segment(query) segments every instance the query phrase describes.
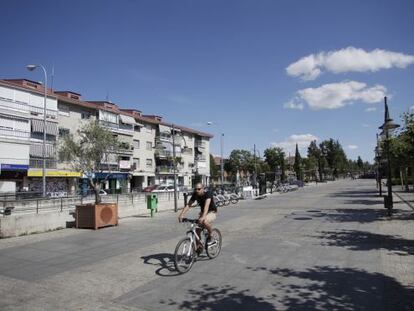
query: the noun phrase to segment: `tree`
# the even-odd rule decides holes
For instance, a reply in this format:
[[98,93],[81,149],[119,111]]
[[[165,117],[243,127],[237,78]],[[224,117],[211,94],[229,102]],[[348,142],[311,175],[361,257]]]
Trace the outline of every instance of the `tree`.
[[220,171],[215,162],[214,157],[211,153],[210,155],[210,175],[212,179],[215,179],[219,177],[220,175]]
[[364,165],[363,161],[360,156],[358,156],[357,161],[357,165],[359,172],[363,171],[364,167]]
[[225,170],[231,174],[234,180],[238,171],[244,171],[245,173],[249,172],[250,173],[254,171],[255,167],[254,162],[254,158],[251,152],[246,150],[236,149],[231,152],[229,158],[225,161],[224,166],[225,166]]
[[87,176],[89,182],[95,193],[95,204],[101,203],[101,198],[99,194],[100,188],[100,182],[94,178],[94,173],[102,172],[106,170],[109,172],[105,180],[109,179],[111,168],[105,164],[112,160],[118,162],[118,155],[119,149],[126,143],[121,143],[108,129],[102,126],[96,121],[92,121],[83,125],[77,132],[76,138],[71,134],[64,135],[59,151],[59,160],[71,163],[72,169],[80,172]]
[[402,184],[405,184],[405,190],[409,190],[408,181],[409,169],[411,166],[412,181],[414,185],[414,114],[410,113],[406,113],[402,115],[403,125],[398,135],[390,139],[390,151],[392,166],[394,168],[398,168],[402,181],[401,179]]
[[310,144],[308,148],[308,158],[310,163],[314,163],[317,165],[313,168],[318,171],[319,175],[319,180],[323,181],[323,164],[325,160],[323,159],[321,150],[316,143],[316,139],[310,143]]
[[284,161],[285,157],[285,153],[282,148],[278,147],[272,147],[274,148],[269,148],[264,151],[265,162],[267,163],[271,171],[276,172],[279,168],[281,171],[281,177],[282,181],[285,180],[285,165]]
[[302,162],[302,161],[298,148],[298,144],[296,144],[295,156],[294,169],[296,174],[296,178],[299,180],[303,180],[302,171],[302,166],[301,168]]

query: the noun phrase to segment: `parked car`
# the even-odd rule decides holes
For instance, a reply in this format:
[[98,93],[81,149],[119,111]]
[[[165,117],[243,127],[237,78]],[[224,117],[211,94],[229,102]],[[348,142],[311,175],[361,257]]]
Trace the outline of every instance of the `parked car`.
[[153,185],[146,187],[141,191],[146,192],[151,192],[155,190],[158,186],[159,185]]
[[[159,186],[154,190],[151,192],[173,192],[174,190],[174,186],[172,185],[161,185]],[[178,187],[177,186],[177,191],[179,191]]]
[[106,191],[101,189],[99,192],[99,195],[103,196],[108,194],[107,193]]

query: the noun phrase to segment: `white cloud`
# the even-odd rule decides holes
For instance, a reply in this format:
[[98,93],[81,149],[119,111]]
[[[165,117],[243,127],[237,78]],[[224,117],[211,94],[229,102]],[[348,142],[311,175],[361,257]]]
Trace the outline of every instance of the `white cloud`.
[[296,142],[298,144],[298,148],[303,151],[303,150],[307,149],[311,141],[318,140],[320,139],[314,135],[310,134],[294,134],[289,137],[284,141],[276,143],[272,143],[271,145],[277,147],[283,148],[283,149],[287,155],[289,154],[294,155],[296,146]]
[[368,107],[370,108],[366,108],[365,111],[368,112],[374,112],[378,109],[375,107]]
[[299,101],[296,100],[298,99],[293,99],[283,105],[285,109],[292,109],[303,110],[304,108],[304,104]]
[[362,124],[363,127],[368,128],[371,126],[368,124]]
[[409,110],[410,112],[414,112],[414,105],[410,107]]
[[334,73],[357,72],[365,72],[369,71],[374,72],[383,69],[389,69],[394,67],[401,68],[405,68],[414,63],[414,55],[411,55],[379,49],[368,52],[362,49],[353,47],[348,47],[343,49],[334,51],[322,52],[315,54],[308,55],[289,65],[286,69],[288,75],[301,78],[304,80],[314,80],[322,73],[326,71]]
[[355,101],[359,101],[372,104],[382,102],[387,90],[383,85],[376,85],[372,87],[368,87],[365,83],[354,81],[343,81],[345,82],[326,84],[316,88],[308,88],[297,91],[295,97],[289,102],[292,102],[292,106],[307,103],[311,109],[315,110],[328,109],[337,109],[342,107]]
[[354,150],[359,148],[358,147],[357,145],[356,145],[348,145],[348,149]]

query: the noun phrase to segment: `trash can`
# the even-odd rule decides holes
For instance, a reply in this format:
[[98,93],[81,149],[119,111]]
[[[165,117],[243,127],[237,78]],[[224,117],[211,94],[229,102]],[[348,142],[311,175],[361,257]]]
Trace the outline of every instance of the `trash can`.
[[156,194],[150,194],[148,195],[147,196],[147,209],[150,209],[151,215],[152,218],[154,215],[154,211],[157,211],[158,202],[158,198]]

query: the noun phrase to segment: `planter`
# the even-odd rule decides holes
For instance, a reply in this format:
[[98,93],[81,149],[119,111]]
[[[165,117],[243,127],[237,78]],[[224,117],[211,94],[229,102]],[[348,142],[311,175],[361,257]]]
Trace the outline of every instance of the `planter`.
[[85,204],[76,206],[76,228],[90,228],[97,229],[103,227],[114,225],[114,226],[118,225],[118,207],[116,203],[102,203],[98,204]]

